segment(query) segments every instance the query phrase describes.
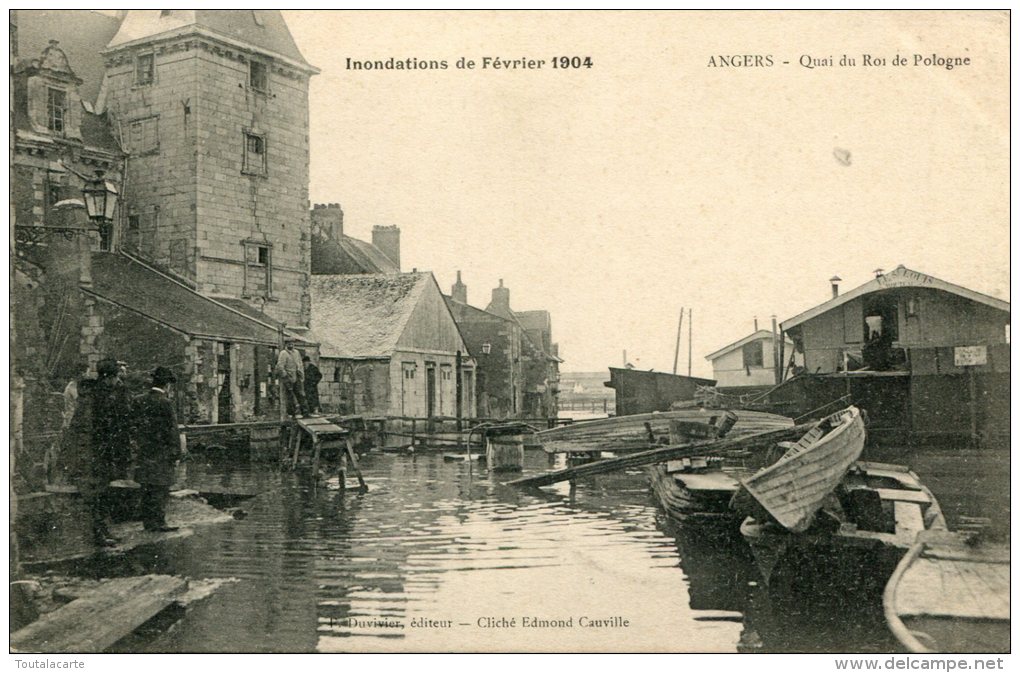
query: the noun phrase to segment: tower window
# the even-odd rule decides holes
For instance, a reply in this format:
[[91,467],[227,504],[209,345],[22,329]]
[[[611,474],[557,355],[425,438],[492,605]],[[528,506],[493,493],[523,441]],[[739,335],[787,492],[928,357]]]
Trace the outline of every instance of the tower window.
[[272,263],[271,246],[266,245],[260,241],[244,241],[245,255],[245,270],[244,283],[246,296],[272,298]]
[[48,129],[55,133],[63,134],[65,130],[66,119],[67,115],[67,95],[65,91],[59,89],[47,88],[47,101]]
[[136,84],[140,86],[152,84],[154,80],[154,54],[150,53],[137,56],[136,65]]
[[46,207],[52,207],[62,199],[62,187],[59,181],[51,179],[47,181],[45,197],[46,195]]
[[266,141],[264,135],[249,132],[245,132],[244,137],[244,153],[243,172],[250,174],[263,175],[267,174]]
[[159,151],[158,117],[154,116],[143,119],[132,121],[128,127],[127,150],[133,154],[154,153]]
[[268,91],[268,69],[266,63],[256,60],[249,60],[249,86],[255,91],[264,93]]

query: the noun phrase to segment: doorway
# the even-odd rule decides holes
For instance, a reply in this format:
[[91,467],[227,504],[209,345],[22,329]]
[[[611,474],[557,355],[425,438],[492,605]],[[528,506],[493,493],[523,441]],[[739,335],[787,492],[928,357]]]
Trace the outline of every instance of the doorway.
[[429,419],[435,416],[436,406],[436,367],[435,363],[426,363],[426,415]]

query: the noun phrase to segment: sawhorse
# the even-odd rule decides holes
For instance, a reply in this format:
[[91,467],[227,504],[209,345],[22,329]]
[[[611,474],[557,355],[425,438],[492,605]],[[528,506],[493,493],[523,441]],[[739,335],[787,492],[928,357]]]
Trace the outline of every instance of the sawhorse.
[[[368,486],[364,479],[359,466],[350,432],[344,428],[323,417],[295,419],[288,437],[289,444],[284,458],[290,456],[291,468],[295,469],[298,463],[302,438],[305,434],[310,438],[312,451],[312,473],[318,480],[322,445],[324,440],[337,439],[342,439],[344,443],[343,455],[353,469],[358,480],[361,492],[368,492]],[[345,470],[341,469],[340,474],[341,486],[345,487]]]

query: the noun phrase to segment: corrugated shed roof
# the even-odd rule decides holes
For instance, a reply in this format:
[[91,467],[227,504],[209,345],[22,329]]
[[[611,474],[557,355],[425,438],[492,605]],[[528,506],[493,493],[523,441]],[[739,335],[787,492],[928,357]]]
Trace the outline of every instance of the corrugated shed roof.
[[216,10],[193,9],[189,10],[130,10],[116,33],[107,45],[110,50],[137,41],[159,36],[201,30],[249,45],[272,55],[282,56],[296,63],[312,69],[299,50],[279,10]]
[[373,244],[344,235],[338,240],[330,238],[313,237],[311,251],[311,266],[313,274],[329,275],[398,273],[400,268]]
[[394,351],[401,335],[428,283],[432,282],[430,273],[414,273],[341,275],[311,275],[312,329],[323,345],[323,354],[332,357],[389,357]]
[[17,10],[19,58],[37,58],[49,44],[49,40],[58,40],[58,46],[66,55],[74,72],[82,81],[79,90],[81,97],[90,102],[95,102],[105,74],[105,66],[102,51],[117,32],[119,23],[116,17],[90,10]]
[[278,343],[278,330],[244,316],[137,261],[119,253],[94,253],[92,257],[92,287],[86,291],[186,334],[216,338],[228,341],[252,342],[273,345]]

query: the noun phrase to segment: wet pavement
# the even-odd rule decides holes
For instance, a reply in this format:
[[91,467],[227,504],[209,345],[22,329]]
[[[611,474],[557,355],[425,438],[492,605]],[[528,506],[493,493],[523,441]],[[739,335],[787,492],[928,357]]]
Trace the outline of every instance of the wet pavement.
[[[519,475],[490,475],[481,465],[447,461],[439,454],[371,454],[361,460],[370,493],[339,492],[336,481],[314,485],[306,473],[281,472],[270,467],[193,464],[189,469],[190,488],[259,494],[240,503],[242,519],[198,528],[193,536],[138,550],[87,571],[102,574],[170,573],[196,578],[237,578],[188,610],[177,623],[127,647],[133,651],[188,652],[497,651],[657,651],[680,652],[792,651],[875,652],[896,651],[873,599],[815,594],[779,600],[765,595],[746,547],[737,537],[685,529],[658,510],[643,469],[579,482],[573,493],[567,484],[526,493],[500,483]],[[1003,462],[1008,506],[1008,459],[930,454],[920,463],[936,486],[950,484],[944,505],[951,521],[960,511],[971,517],[1002,507],[998,490]],[[527,451],[525,474],[551,468],[544,452]],[[974,497],[974,481],[986,485],[979,493],[996,497]]]

